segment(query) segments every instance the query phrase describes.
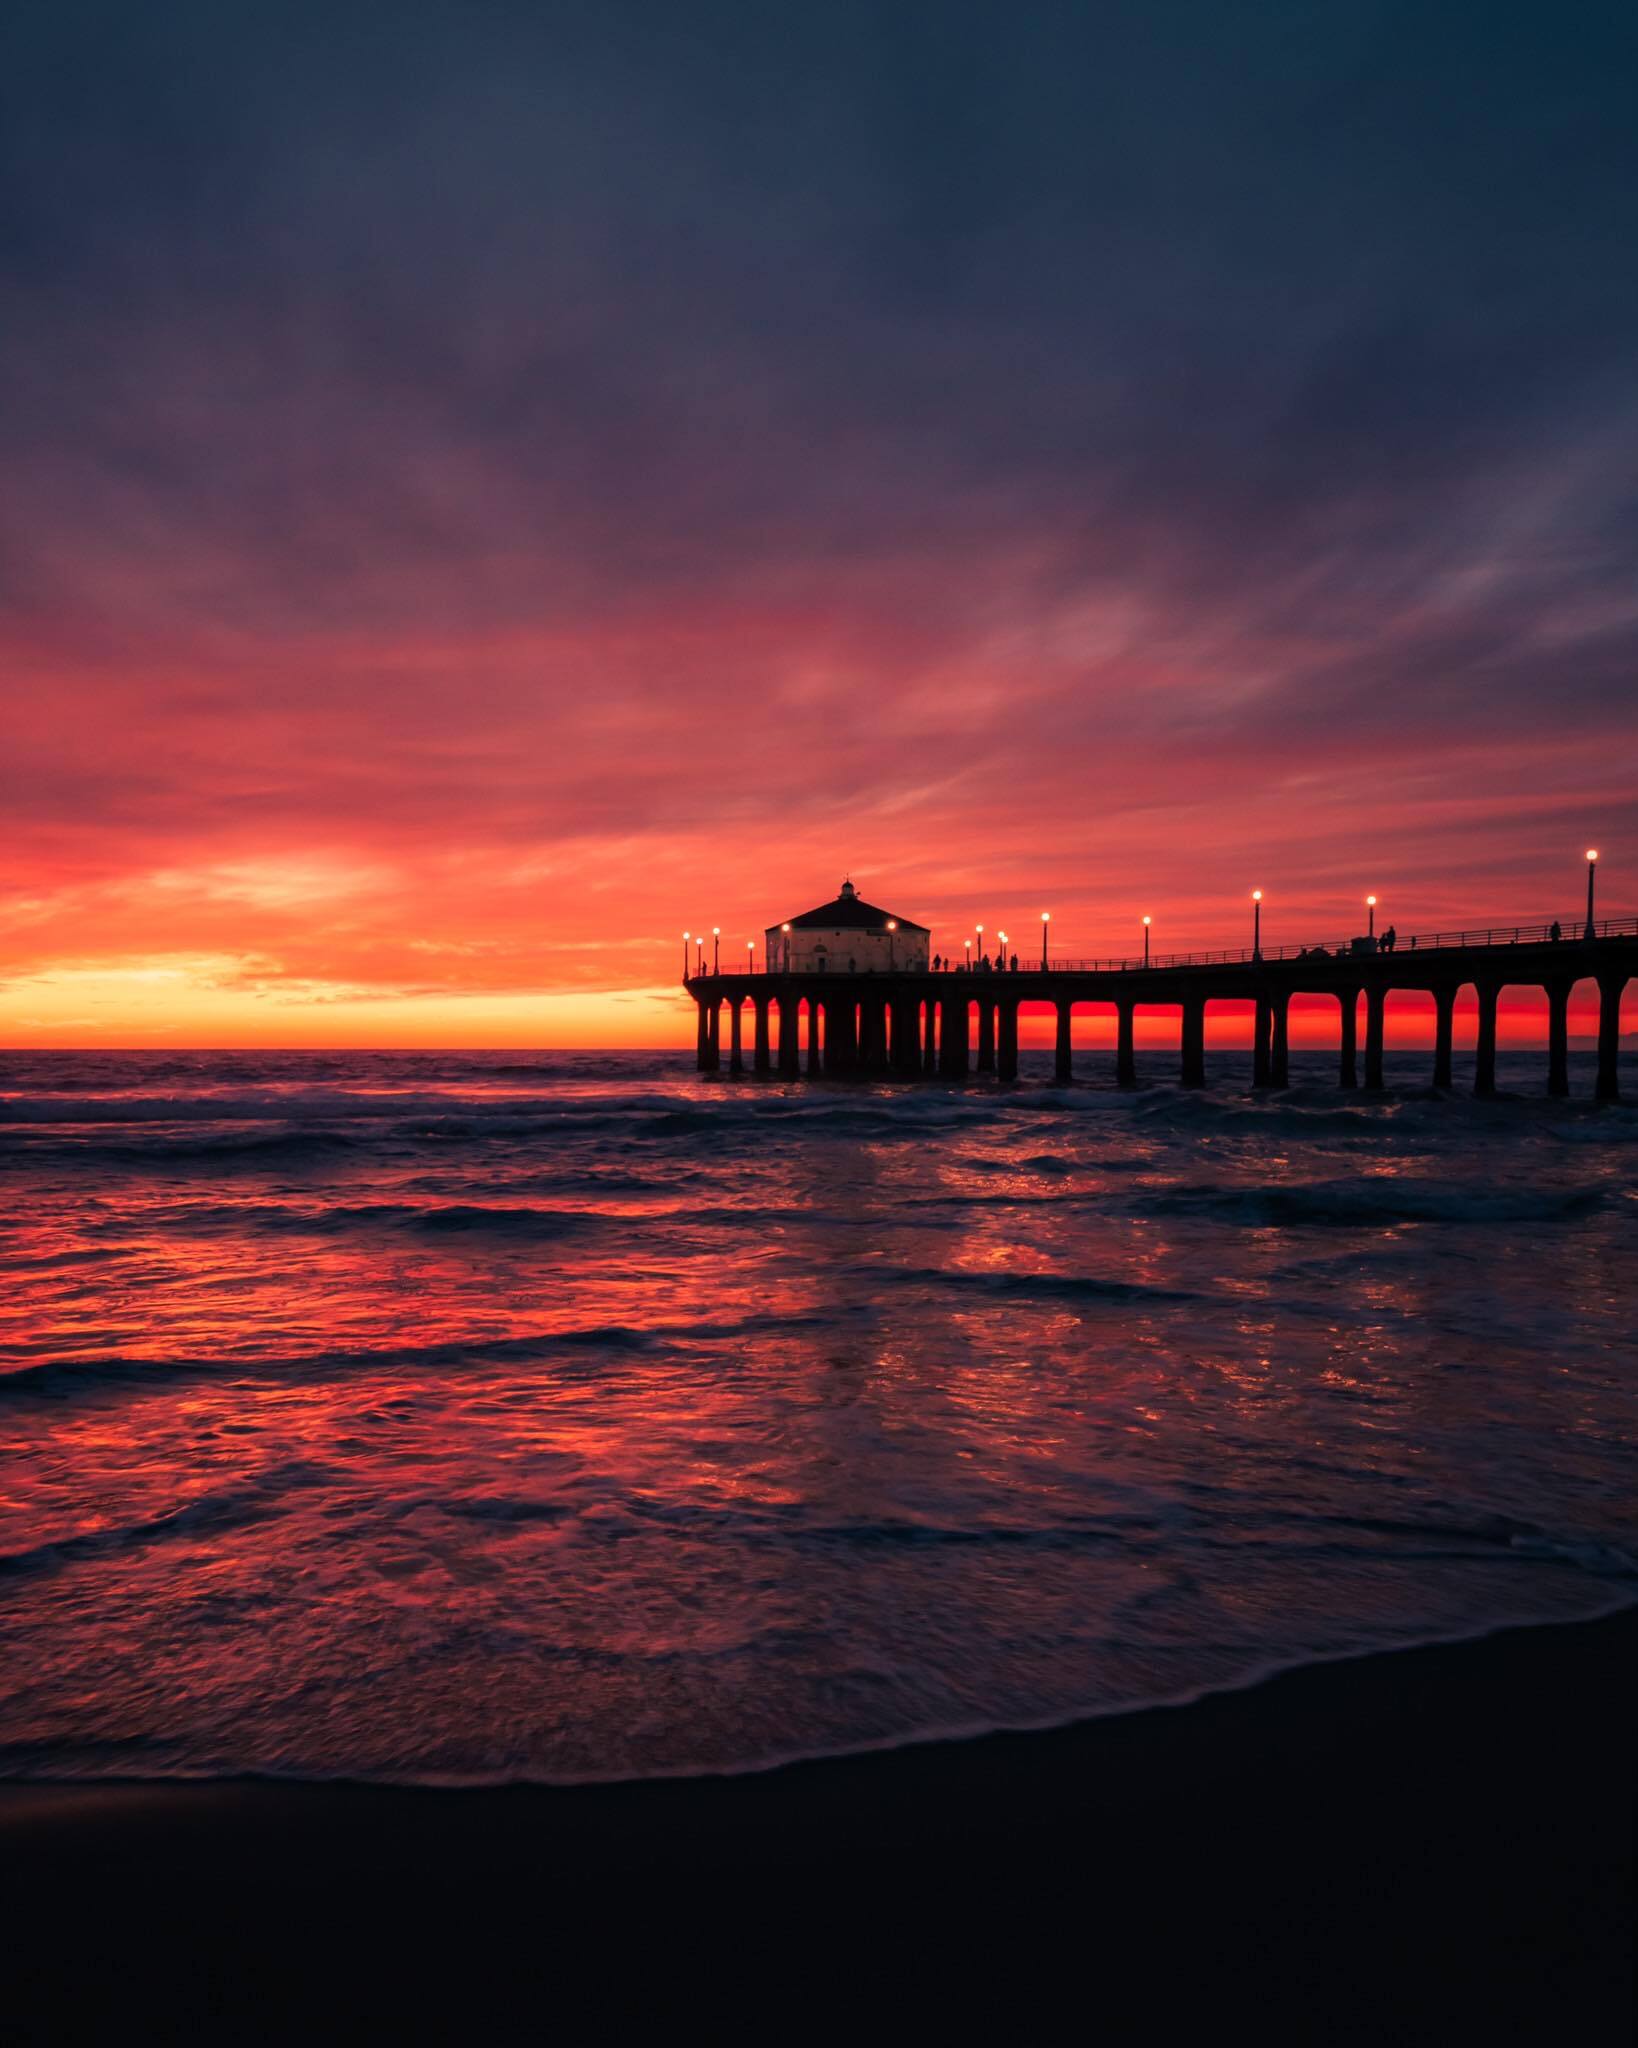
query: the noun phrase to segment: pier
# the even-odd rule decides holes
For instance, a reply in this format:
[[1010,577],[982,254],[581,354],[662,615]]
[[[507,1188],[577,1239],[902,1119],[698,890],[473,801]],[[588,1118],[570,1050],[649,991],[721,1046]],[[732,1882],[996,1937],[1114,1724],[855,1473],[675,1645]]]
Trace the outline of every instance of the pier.
[[[1178,1075],[1184,1087],[1205,1086],[1205,1021],[1212,1002],[1254,1006],[1252,1084],[1277,1089],[1289,1083],[1289,1016],[1293,997],[1330,997],[1338,1003],[1338,1081],[1343,1088],[1382,1087],[1386,998],[1401,991],[1432,997],[1435,1033],[1431,1079],[1435,1088],[1452,1089],[1453,1023],[1458,996],[1470,987],[1477,999],[1474,1093],[1495,1092],[1498,1002],[1504,988],[1544,990],[1548,1004],[1547,1094],[1569,1095],[1568,1012],[1572,988],[1589,979],[1599,991],[1596,1098],[1619,1100],[1620,998],[1638,968],[1638,918],[1441,931],[1397,939],[1391,949],[1357,938],[1336,946],[1288,947],[1131,960],[1055,960],[1047,964],[944,968],[750,967],[718,971],[704,963],[683,981],[698,1010],[697,1061],[700,1072],[869,1079],[1017,1079],[1020,1013],[1050,1011],[1056,1022],[1055,1081],[1074,1079],[1070,1029],[1076,1008],[1113,1011],[1116,1021],[1116,1084],[1136,1088],[1135,1014],[1160,1009],[1178,1013]],[[1364,997],[1363,1044],[1357,1013]]]

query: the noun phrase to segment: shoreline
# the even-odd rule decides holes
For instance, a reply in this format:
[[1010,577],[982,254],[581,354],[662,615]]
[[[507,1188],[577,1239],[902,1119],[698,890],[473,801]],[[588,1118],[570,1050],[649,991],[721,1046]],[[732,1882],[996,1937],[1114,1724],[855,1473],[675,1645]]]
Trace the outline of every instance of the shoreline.
[[799,1752],[741,1764],[662,1769],[646,1775],[572,1778],[482,1776],[416,1777],[329,1775],[261,1770],[0,1776],[0,1843],[11,1821],[6,1806],[15,1794],[26,1807],[28,1794],[193,1792],[348,1793],[557,1796],[596,1793],[638,1794],[645,1788],[724,1785],[929,1751],[969,1752],[988,1743],[1058,1737],[1112,1723],[1187,1712],[1216,1700],[1259,1692],[1275,1682],[1334,1666],[1354,1667],[1425,1652],[1458,1650],[1499,1637],[1590,1627],[1630,1614],[1638,1619],[1638,1597],[1621,1597],[1600,1612],[1561,1618],[1499,1620],[1466,1632],[1299,1657],[1249,1668],[1244,1676],[1162,1697],[1033,1721],[927,1730],[831,1751]]
[[[507,2038],[507,2016],[712,2011],[721,2022],[761,1984],[811,1977],[813,2000],[914,1996],[919,2014],[962,2017],[1022,1986],[1097,1989],[1096,2010],[1231,2012],[1284,2012],[1328,2038],[1429,2038],[1482,2024],[1493,2039],[1626,2040],[1632,2016],[1638,1607],[1593,1620],[1543,1624],[1291,1668],[1229,1692],[1037,1730],[941,1739],[734,1774],[588,1785],[453,1788],[260,1779],[0,1782],[0,1919],[14,1952],[11,2039],[65,2039],[70,2014],[124,2003],[136,1987],[178,2019],[281,2039],[315,1998],[393,2026],[466,2025]],[[397,1977],[379,1965],[413,1937],[415,1968]]]

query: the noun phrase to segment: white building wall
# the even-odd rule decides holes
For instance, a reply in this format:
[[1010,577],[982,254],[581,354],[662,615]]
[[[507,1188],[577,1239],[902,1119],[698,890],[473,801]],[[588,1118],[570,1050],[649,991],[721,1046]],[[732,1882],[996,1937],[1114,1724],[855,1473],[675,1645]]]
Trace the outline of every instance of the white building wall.
[[765,957],[772,971],[865,973],[926,969],[929,959],[929,942],[927,933],[898,931],[889,934],[857,929],[798,928],[786,933],[774,926],[765,935]]

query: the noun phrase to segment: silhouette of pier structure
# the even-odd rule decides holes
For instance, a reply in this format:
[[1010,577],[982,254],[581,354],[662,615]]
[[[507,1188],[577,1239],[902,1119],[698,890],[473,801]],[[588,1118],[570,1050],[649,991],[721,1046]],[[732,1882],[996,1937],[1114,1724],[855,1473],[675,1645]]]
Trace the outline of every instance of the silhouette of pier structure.
[[[685,973],[684,985],[698,1006],[697,1065],[702,1072],[843,1078],[1017,1079],[1020,1013],[1052,1011],[1056,1022],[1055,1081],[1072,1081],[1071,1023],[1077,1007],[1115,1012],[1117,1086],[1137,1087],[1136,1011],[1173,1010],[1179,1015],[1180,1080],[1186,1088],[1205,1086],[1205,1013],[1212,1002],[1254,1005],[1252,1084],[1278,1089],[1289,1085],[1289,1009],[1294,997],[1331,997],[1339,1004],[1339,1084],[1382,1088],[1386,999],[1397,992],[1427,994],[1434,1003],[1433,1086],[1452,1089],[1454,1009],[1468,987],[1478,999],[1473,1091],[1481,1097],[1495,1092],[1498,1004],[1504,988],[1540,988],[1548,1001],[1547,1093],[1569,1094],[1568,1013],[1572,989],[1584,979],[1596,984],[1599,1001],[1595,1094],[1602,1100],[1619,1100],[1620,1003],[1626,984],[1638,971],[1638,917],[1420,934],[1385,949],[1371,940],[1346,940],[1341,947],[1277,948],[1132,960],[1068,960],[934,971],[927,966],[778,965],[792,953],[769,950],[775,965]],[[1362,996],[1366,1014],[1361,1048],[1357,1014]]]

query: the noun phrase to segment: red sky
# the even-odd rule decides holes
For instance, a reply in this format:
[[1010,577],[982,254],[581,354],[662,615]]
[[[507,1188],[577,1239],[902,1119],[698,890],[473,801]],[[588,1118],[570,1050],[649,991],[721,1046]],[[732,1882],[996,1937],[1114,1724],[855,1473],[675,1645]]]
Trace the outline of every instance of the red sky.
[[[1158,949],[1246,942],[1251,886],[1265,888],[1265,938],[1308,942],[1361,929],[1367,888],[1403,934],[1492,917],[1575,917],[1584,880],[1583,846],[1630,812],[1630,782],[1602,745],[1566,737],[1458,741],[1424,720],[1425,760],[1405,761],[1395,735],[1355,718],[1346,749],[1282,738],[1279,647],[1218,706],[1206,657],[1180,648],[1161,666],[1137,617],[1043,621],[1025,599],[1010,624],[953,587],[943,621],[908,622],[848,591],[858,616],[814,616],[754,595],[699,617],[682,605],[550,629],[385,636],[220,634],[131,652],[65,629],[12,643],[14,803],[4,896],[0,1036],[12,1044],[683,1044],[691,1026],[675,991],[682,930],[721,925],[728,959],[768,923],[827,897],[848,871],[865,891],[955,945],[976,925],[1036,934],[1045,907],[1061,953],[1137,951],[1148,909]],[[1604,908],[1623,909],[1620,862],[1604,851]],[[1534,997],[1513,1024],[1534,1028]]]
[[0,30],[7,140],[0,420],[0,1043],[19,1044],[684,1044],[690,1024],[675,991],[682,929],[721,924],[726,946],[832,894],[843,876],[955,945],[974,924],[1052,927],[1066,953],[1136,949],[1147,910],[1160,948],[1242,943],[1258,885],[1271,943],[1351,932],[1370,889],[1400,930],[1577,914],[1591,844],[1610,912],[1638,910],[1638,639],[1630,479],[1638,472],[1632,124],[1561,116],[1614,90],[1620,63],[1544,24],[1498,39],[1428,19],[1413,66],[1388,25],[1303,32],[1186,6],[1174,36],[1152,6],[1009,25],[942,9],[933,40],[847,0],[807,15],[738,9],[720,40],[683,34],[674,10],[416,10],[389,38],[334,11],[18,10]]

